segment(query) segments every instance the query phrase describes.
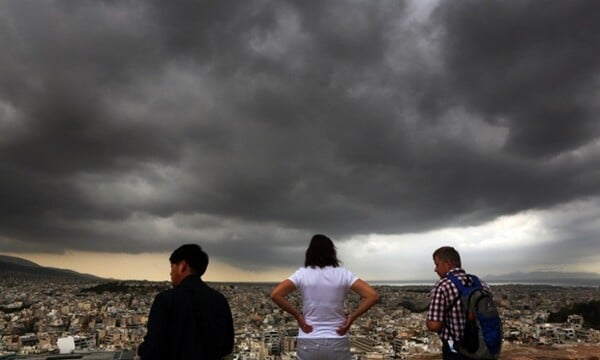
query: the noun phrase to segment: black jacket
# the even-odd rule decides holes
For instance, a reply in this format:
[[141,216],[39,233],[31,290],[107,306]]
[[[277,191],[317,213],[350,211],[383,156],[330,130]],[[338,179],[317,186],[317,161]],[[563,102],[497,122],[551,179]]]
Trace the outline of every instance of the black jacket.
[[192,359],[213,360],[220,359],[232,352],[234,337],[232,316],[228,302],[222,294],[206,285],[198,276],[188,276],[180,282],[178,286],[160,293],[156,296],[150,311],[147,327],[147,333],[142,344],[138,347],[138,353],[143,360],[164,359]]

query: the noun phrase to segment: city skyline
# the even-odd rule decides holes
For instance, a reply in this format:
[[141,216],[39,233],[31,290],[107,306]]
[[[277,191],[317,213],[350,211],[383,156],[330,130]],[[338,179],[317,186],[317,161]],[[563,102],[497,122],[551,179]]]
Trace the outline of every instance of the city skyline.
[[1,1],[0,6],[0,210],[0,253],[27,258],[40,264],[122,279],[169,280],[168,256],[179,244],[195,242],[203,246],[212,258],[206,278],[216,281],[278,281],[301,265],[309,239],[315,232],[332,236],[344,265],[362,278],[382,280],[435,279],[431,254],[438,246],[451,245],[460,250],[466,270],[483,275],[537,271],[600,272],[600,123],[597,118],[600,105],[600,39],[591,35],[598,32],[600,3],[588,1],[373,1],[307,3],[290,1],[200,2],[73,2]]

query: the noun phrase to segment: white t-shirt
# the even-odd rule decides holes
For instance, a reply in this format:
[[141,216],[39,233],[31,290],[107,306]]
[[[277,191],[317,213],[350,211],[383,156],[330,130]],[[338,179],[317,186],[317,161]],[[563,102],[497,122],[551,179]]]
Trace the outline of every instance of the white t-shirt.
[[297,270],[294,274],[289,277],[301,294],[303,307],[303,315],[307,323],[313,327],[313,331],[309,333],[304,333],[300,328],[298,338],[313,338],[315,339],[348,337],[348,334],[341,336],[336,333],[336,330],[345,322],[346,318],[344,311],[344,301],[347,294],[354,282],[360,278],[345,268],[328,266],[323,268],[315,267],[304,267]]

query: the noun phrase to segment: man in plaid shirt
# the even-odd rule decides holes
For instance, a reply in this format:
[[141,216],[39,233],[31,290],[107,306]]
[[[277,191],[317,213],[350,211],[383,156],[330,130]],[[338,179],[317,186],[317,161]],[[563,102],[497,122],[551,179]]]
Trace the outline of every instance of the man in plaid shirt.
[[[458,360],[467,358],[459,354],[453,347],[454,343],[460,341],[464,328],[466,320],[462,308],[462,301],[460,298],[460,292],[456,286],[445,276],[451,273],[455,276],[465,285],[471,285],[471,281],[466,272],[462,269],[460,255],[454,248],[446,246],[438,249],[433,253],[433,258],[435,266],[434,270],[441,279],[435,285],[431,292],[431,298],[426,323],[428,329],[439,334],[443,344],[442,350],[443,360]],[[489,291],[489,286],[482,281],[482,286]]]

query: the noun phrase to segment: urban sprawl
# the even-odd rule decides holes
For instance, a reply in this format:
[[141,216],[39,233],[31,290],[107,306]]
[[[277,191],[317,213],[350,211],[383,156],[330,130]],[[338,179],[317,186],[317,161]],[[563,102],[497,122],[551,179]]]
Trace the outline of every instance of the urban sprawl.
[[[101,286],[97,283],[88,283],[72,280],[28,280],[5,278],[0,280],[0,359],[46,359],[63,351],[82,354],[96,354],[96,357],[81,355],[82,359],[90,358],[134,359],[136,349],[145,334],[149,310],[155,295],[168,287],[168,283],[129,281]],[[376,286],[381,296],[380,302],[355,322],[351,329],[351,348],[355,359],[408,359],[418,354],[439,353],[441,344],[436,334],[428,332],[424,326],[429,296],[429,286]],[[600,300],[600,287],[567,287],[532,285],[503,285],[492,288],[503,319],[505,344],[533,344],[600,343],[600,331],[586,327],[581,315],[573,314],[563,323],[548,323],[548,315],[570,304]],[[293,359],[296,343],[297,325],[294,319],[274,305],[268,297],[274,284],[210,284],[228,297],[234,318],[236,338],[234,352],[230,358],[242,360]],[[347,302],[348,309],[355,307],[360,299],[351,293]],[[109,357],[101,357],[103,353],[121,354]],[[299,302],[299,297],[292,297],[292,301]]]

